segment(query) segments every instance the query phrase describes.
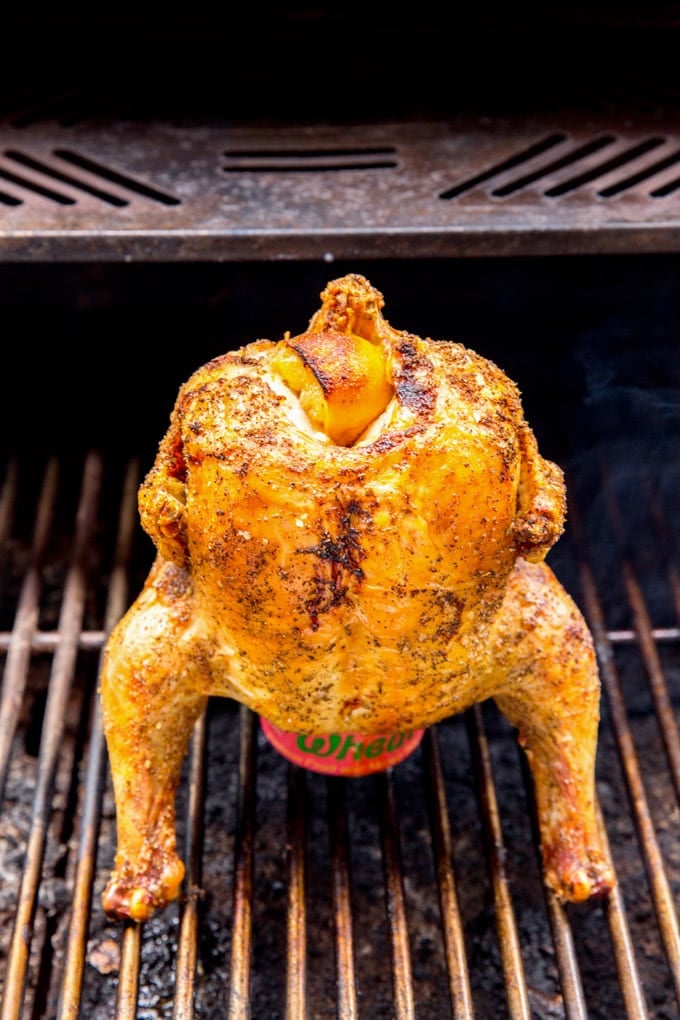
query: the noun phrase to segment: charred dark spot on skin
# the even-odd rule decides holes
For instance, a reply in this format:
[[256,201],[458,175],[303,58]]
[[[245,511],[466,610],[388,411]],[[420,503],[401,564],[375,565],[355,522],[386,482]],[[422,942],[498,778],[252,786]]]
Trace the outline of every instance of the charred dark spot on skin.
[[435,632],[436,639],[446,644],[456,636],[461,624],[463,601],[455,597],[452,592],[442,592],[436,599],[437,606],[441,614],[440,621]]
[[403,340],[397,345],[397,350],[402,360],[402,370],[395,382],[396,395],[401,405],[421,415],[429,413],[434,409],[436,389],[432,382],[433,366],[429,359],[419,352],[417,344],[417,338]]
[[312,594],[304,603],[310,618],[312,630],[317,630],[319,626],[319,616],[345,602],[351,583],[358,584],[365,578],[361,563],[366,554],[361,544],[361,535],[366,532],[371,520],[370,513],[356,501],[352,500],[338,512],[338,529],[335,538],[328,532],[323,533],[318,544],[297,550],[298,554],[316,556],[315,572],[312,582]]
[[397,397],[401,405],[422,414],[431,411],[434,406],[434,397],[432,392],[429,387],[425,387],[418,381],[411,378],[401,379],[397,384],[396,389]]
[[399,445],[404,443],[410,438],[422,430],[421,425],[414,425],[402,430],[388,432],[379,437],[371,446],[372,450],[378,453],[386,453]]

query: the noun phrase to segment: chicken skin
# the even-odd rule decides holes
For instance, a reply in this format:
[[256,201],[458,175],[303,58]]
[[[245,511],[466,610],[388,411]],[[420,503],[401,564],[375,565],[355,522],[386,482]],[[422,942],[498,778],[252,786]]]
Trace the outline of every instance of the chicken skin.
[[175,794],[193,726],[211,695],[233,698],[284,730],[305,733],[387,733],[427,726],[491,697],[515,728],[528,757],[535,787],[545,881],[562,901],[579,901],[608,892],[616,881],[599,839],[593,801],[600,686],[592,639],[580,611],[543,560],[564,527],[565,491],[561,469],[540,456],[516,387],[497,366],[456,342],[424,339],[392,327],[382,314],[383,297],[364,277],[352,274],[328,283],[306,333],[277,341],[259,340],[205,364],[182,386],[153,466],[139,489],[140,522],[155,544],[157,556],[142,592],[109,636],[100,680],[103,714],[117,810],[117,856],[102,902],[109,916],[143,921],[178,895],[184,870],[175,848]]

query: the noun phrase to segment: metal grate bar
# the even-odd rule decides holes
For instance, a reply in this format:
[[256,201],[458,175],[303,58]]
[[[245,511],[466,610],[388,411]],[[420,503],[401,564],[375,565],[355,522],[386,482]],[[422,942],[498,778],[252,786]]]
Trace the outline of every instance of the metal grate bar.
[[130,923],[126,923],[124,927],[121,942],[121,950],[120,973],[117,992],[116,1009],[116,1020],[133,1020],[136,1016],[137,1002],[140,974],[141,956],[142,926]]
[[[58,1011],[59,1020],[74,1020],[78,1017],[94,878],[96,853],[105,771],[106,755],[99,697],[95,694],[85,785],[82,815],[65,965]],[[105,625],[107,633],[111,630],[126,608],[128,596],[128,578],[134,531],[137,523],[137,503],[136,496],[139,479],[139,468],[136,460],[129,464],[123,487],[114,567],[110,576]]]
[[454,1020],[472,1020],[474,1014],[463,927],[458,903],[453,866],[452,841],[436,726],[431,728],[425,734],[424,744],[428,782],[428,791],[433,847],[436,865],[438,890],[443,929],[451,1004]]
[[[50,630],[33,631],[27,650],[32,654],[54,652],[60,644],[61,636],[58,631]],[[82,630],[78,636],[78,648],[82,651],[95,651],[101,649],[106,639],[106,634],[103,630]],[[0,632],[0,652],[8,651],[14,642],[13,632]]]
[[414,998],[406,914],[403,885],[403,876],[399,844],[397,812],[392,779],[392,772],[389,768],[385,773],[378,773],[377,778],[381,795],[381,836],[387,912],[392,958],[395,1020],[415,1020]]
[[207,739],[207,713],[205,709],[195,724],[192,737],[189,780],[189,800],[187,814],[187,837],[185,851],[186,869],[185,890],[176,967],[176,989],[174,1003],[173,1020],[193,1020],[194,985],[198,948],[199,916],[199,902],[201,886],[201,867],[203,843],[203,812]]
[[121,940],[121,951],[120,972],[117,993],[115,1019],[120,1020],[137,1020],[137,1006],[139,987],[140,967],[142,936],[143,927],[132,922],[125,922]]
[[[610,643],[615,644],[621,644],[634,642],[638,641],[638,635],[636,631],[631,629],[618,629],[607,631],[607,638]],[[676,627],[668,627],[664,628],[651,628],[649,632],[652,639],[656,642],[662,641],[677,642],[680,638],[680,628]]]
[[307,973],[306,961],[307,953],[306,924],[305,837],[305,814],[306,780],[305,771],[291,764],[288,768],[288,813],[287,836],[288,868],[287,952],[286,1020],[307,1020]]
[[[567,1020],[586,1020],[588,1014],[575,944],[567,910],[559,901],[554,893],[544,885],[543,890],[552,939],[555,951],[560,981],[562,1005]],[[517,751],[528,802],[531,806],[533,835],[540,868],[542,868],[540,848],[540,838],[533,780],[526,755],[517,743]]]
[[8,962],[6,983],[0,1016],[5,1020],[15,1020],[20,1016],[32,937],[48,824],[51,811],[51,795],[61,746],[67,700],[70,691],[78,645],[77,635],[82,621],[86,588],[85,579],[85,556],[94,521],[100,485],[102,465],[99,455],[91,454],[86,460],[77,515],[73,556],[66,580],[59,624],[62,637],[53,662],[41,738],[40,759],[26,859],[26,865],[22,878]]
[[[626,1009],[626,1016],[631,1020],[646,1020],[648,1015],[643,990],[635,957],[631,935],[627,920],[621,888],[617,885],[606,900],[606,909],[614,953],[615,964]],[[611,849],[600,805],[597,803],[599,830],[605,852],[612,859]]]
[[351,900],[350,895],[350,874],[346,795],[346,785],[340,780],[329,777],[327,781],[327,795],[331,869],[336,938],[336,957],[338,1000],[337,1011],[342,1020],[357,1020],[358,1015],[355,958]]
[[[33,654],[52,652],[57,648],[60,642],[60,636],[57,631],[47,630],[41,630],[34,633],[31,641],[30,650]],[[79,650],[86,651],[100,650],[106,639],[106,632],[102,629],[82,630],[78,636],[78,644]],[[655,642],[677,642],[680,638],[680,627],[652,627],[649,632]],[[630,644],[638,641],[636,630],[625,628],[608,630],[607,637],[612,644]],[[12,643],[12,632],[0,632],[0,652],[8,651]]]
[[[121,943],[121,952],[120,969],[116,1003],[116,1020],[135,1020],[137,1013],[137,1002],[140,976],[142,933],[142,926],[131,923],[126,923],[123,928]],[[123,584],[122,580],[117,583]]]
[[242,706],[240,712],[240,738],[238,815],[234,854],[234,900],[232,924],[232,940],[228,1020],[249,1020],[250,977],[251,973],[254,847],[255,820],[256,762],[255,717],[249,710]]
[[586,1020],[588,1014],[585,1001],[579,968],[571,928],[565,909],[550,890],[546,890],[546,899],[548,914],[557,960],[564,1007],[567,1020]]
[[623,576],[628,598],[633,612],[635,627],[641,653],[647,672],[652,696],[667,755],[670,769],[678,798],[680,798],[680,736],[664,675],[658,651],[653,637],[649,615],[640,585],[628,560],[624,560],[622,564]]
[[[680,737],[652,630],[651,622],[640,583],[637,579],[630,557],[624,554],[621,561],[621,568],[624,585],[633,616],[635,634],[647,673],[651,692],[676,792],[680,799]],[[621,547],[626,548],[622,538],[624,532],[620,509],[613,486],[609,484],[606,469],[604,490],[608,497],[608,511]]]
[[531,1013],[515,915],[509,890],[504,861],[506,855],[487,739],[483,727],[481,708],[478,704],[466,714],[471,751],[477,777],[479,799],[488,854],[488,863],[493,889],[500,949],[504,972],[509,1009],[512,1020],[530,1020]]
[[0,704],[0,800],[4,794],[13,742],[29,669],[32,644],[38,623],[40,594],[42,585],[42,563],[50,531],[57,490],[58,468],[54,459],[47,464],[37,510],[32,543],[31,562],[23,580],[16,611],[3,678],[2,697]]
[[660,931],[671,971],[676,997],[680,1003],[680,932],[671,891],[651,816],[633,740],[627,718],[625,703],[611,647],[607,639],[603,613],[592,572],[584,553],[583,540],[575,510],[572,506],[572,518],[575,534],[581,547],[579,570],[586,613],[597,651],[603,687],[607,695],[619,755],[642,851]]

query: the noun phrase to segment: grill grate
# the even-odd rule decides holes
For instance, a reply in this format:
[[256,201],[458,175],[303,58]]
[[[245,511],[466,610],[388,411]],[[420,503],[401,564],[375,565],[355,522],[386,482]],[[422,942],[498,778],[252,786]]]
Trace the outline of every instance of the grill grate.
[[94,451],[82,464],[53,459],[39,469],[20,461],[7,464],[0,504],[3,579],[0,645],[5,654],[0,722],[3,811],[0,821],[4,969],[1,1019],[107,1015],[125,1018],[251,1017],[433,1017],[672,1017],[680,1000],[680,943],[676,902],[680,887],[678,699],[680,695],[680,588],[666,511],[650,493],[650,539],[664,557],[670,601],[654,626],[645,593],[649,578],[639,566],[640,548],[627,546],[620,505],[609,502],[610,525],[621,552],[617,565],[630,619],[608,621],[595,560],[587,550],[592,522],[572,507],[564,568],[580,598],[594,634],[603,678],[603,715],[598,779],[602,823],[619,874],[620,887],[607,903],[564,908],[542,887],[532,815],[531,785],[513,734],[489,703],[430,728],[420,749],[394,771],[360,780],[327,779],[286,764],[264,741],[252,712],[217,699],[197,725],[180,792],[180,829],[187,869],[184,898],[142,927],[108,923],[98,902],[114,853],[114,822],[96,690],[99,650],[146,568],[136,548],[138,463],[116,464]]

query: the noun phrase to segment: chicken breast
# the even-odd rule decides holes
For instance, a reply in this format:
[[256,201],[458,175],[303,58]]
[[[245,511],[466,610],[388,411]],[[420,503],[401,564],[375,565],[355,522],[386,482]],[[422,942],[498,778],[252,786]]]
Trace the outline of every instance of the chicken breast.
[[139,492],[140,519],[159,553],[143,590],[110,636],[104,656],[101,696],[117,808],[118,852],[103,902],[108,915],[142,921],[177,895],[184,872],[175,847],[174,795],[193,726],[211,694],[235,699],[284,730],[302,733],[380,733],[431,725],[490,697],[518,730],[534,776],[546,882],[562,900],[583,900],[609,891],[615,880],[598,838],[594,807],[594,779],[600,688],[592,640],[580,612],[543,560],[564,527],[565,493],[561,469],[540,456],[516,387],[496,365],[455,342],[424,339],[392,327],[382,315],[383,297],[364,277],[352,274],[329,283],[305,334],[276,341],[259,340],[203,365],[181,388],[157,457]]

